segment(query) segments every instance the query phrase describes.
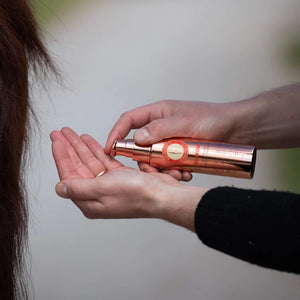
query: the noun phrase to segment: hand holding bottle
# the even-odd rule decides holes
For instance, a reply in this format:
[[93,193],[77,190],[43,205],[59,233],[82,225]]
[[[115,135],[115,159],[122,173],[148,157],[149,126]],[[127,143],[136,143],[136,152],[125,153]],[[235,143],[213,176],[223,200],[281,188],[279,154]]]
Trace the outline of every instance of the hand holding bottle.
[[[233,123],[232,118],[224,116],[231,113],[229,108],[230,104],[224,104],[197,102],[175,101],[168,100],[155,103],[137,108],[123,114],[110,132],[106,143],[105,152],[109,154],[115,140],[125,138],[131,129],[139,129],[134,134],[134,139],[137,144],[142,145],[149,145],[157,142],[163,139],[171,137],[185,137],[216,141],[229,141],[233,131]],[[177,170],[167,170],[162,172],[171,175],[178,180],[190,181],[192,177],[189,172],[181,172]],[[158,172],[157,169],[145,163],[139,163],[140,169],[147,172]]]
[[121,139],[125,138],[131,129],[138,129],[134,134],[134,139],[137,144],[144,145],[149,145],[157,142],[163,139],[173,137],[186,137],[198,139],[217,141],[225,141],[230,142],[233,138],[234,130],[234,121],[231,115],[231,103],[226,104],[185,101],[177,101],[167,100],[140,107],[124,113],[117,122],[109,134],[105,149],[105,153],[109,154],[113,144],[116,139]]
[[[109,153],[115,140],[125,138],[132,129],[138,129],[133,136],[136,143],[140,145],[149,145],[169,137],[186,137],[204,140],[215,141],[248,145],[252,145],[259,149],[287,148],[300,146],[300,103],[299,99],[300,89],[300,84],[295,84],[264,93],[252,98],[236,102],[220,103],[177,101],[162,101],[136,108],[121,115],[121,116],[109,134],[104,152]],[[179,180],[191,180],[191,175],[187,172],[172,171],[164,171]],[[158,170],[145,163],[139,163],[140,169],[147,172],[158,172]]]

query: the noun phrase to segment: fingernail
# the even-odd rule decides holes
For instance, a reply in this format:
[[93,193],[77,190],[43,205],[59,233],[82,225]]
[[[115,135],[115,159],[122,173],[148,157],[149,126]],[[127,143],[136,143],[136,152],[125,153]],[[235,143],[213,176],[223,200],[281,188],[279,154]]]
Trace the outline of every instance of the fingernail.
[[56,187],[56,193],[60,196],[65,198],[68,197],[68,192],[67,185],[61,182],[57,184]]
[[134,139],[138,140],[142,140],[147,139],[150,135],[147,129],[145,128],[141,128],[143,129],[137,130],[134,134]]

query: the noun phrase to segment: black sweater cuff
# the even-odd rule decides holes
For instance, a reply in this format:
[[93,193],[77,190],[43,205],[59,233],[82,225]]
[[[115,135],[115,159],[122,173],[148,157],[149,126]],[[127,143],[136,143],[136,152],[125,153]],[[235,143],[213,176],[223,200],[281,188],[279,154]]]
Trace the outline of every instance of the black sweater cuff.
[[300,195],[284,192],[262,191],[244,190],[231,187],[218,187],[207,192],[200,201],[195,213],[195,228],[198,236],[202,242],[208,246],[233,256],[259,265],[289,272],[300,273]]

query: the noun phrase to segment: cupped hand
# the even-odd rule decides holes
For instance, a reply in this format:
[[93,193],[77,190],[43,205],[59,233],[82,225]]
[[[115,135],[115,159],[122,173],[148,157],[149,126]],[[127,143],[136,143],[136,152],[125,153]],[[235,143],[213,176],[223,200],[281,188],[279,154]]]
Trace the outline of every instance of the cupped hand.
[[[172,177],[165,174],[158,173],[150,174],[130,168],[125,167],[116,160],[105,154],[101,145],[89,135],[83,135],[80,137],[73,131],[69,128],[64,128],[60,131],[54,131],[50,134],[52,142],[52,149],[59,176],[61,180],[56,187],[56,191],[59,196],[71,199],[76,204],[86,217],[91,218],[135,218],[146,217],[163,218],[164,209],[168,204],[168,200],[163,199],[170,197],[179,189],[185,187]],[[96,177],[101,171],[107,171],[103,176]],[[170,195],[166,197],[163,195]]]

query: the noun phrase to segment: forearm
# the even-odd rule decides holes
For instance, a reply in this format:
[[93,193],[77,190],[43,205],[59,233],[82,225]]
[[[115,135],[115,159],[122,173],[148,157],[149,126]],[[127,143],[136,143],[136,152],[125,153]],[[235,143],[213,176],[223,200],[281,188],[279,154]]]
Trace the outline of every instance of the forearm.
[[259,149],[283,148],[296,147],[300,147],[300,84],[295,84],[264,93],[252,98],[244,101],[234,102],[230,104],[230,115],[235,121],[234,133],[232,137],[232,142],[241,142],[245,144],[250,144],[254,145]]

